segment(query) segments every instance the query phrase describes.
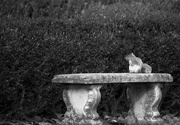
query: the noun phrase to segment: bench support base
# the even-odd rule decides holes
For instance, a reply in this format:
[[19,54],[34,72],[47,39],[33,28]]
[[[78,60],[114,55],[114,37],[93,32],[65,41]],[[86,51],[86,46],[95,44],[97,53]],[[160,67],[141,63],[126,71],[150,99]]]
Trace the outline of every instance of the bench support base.
[[64,90],[63,93],[63,99],[66,105],[67,109],[64,120],[63,119],[62,124],[82,125],[100,125],[103,123],[98,119],[99,117],[99,116],[96,110],[101,98],[100,90],[101,86],[102,85],[90,85],[92,84],[86,85],[72,85],[68,84],[70,85],[66,85]]
[[138,122],[151,122],[154,123],[163,121],[159,118],[160,114],[158,110],[158,107],[162,97],[161,89],[160,88],[160,84],[148,84],[140,83],[138,84],[132,84],[128,85],[127,94],[128,98],[130,102],[130,111],[129,111],[131,116],[133,116],[137,123]]

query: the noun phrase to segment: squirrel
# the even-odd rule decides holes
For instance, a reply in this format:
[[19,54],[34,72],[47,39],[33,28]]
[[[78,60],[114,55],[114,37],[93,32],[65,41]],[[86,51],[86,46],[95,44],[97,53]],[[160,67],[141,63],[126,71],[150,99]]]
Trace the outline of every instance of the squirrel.
[[132,73],[151,73],[152,71],[151,65],[150,67],[148,64],[142,62],[142,60],[138,57],[137,57],[132,53],[128,55],[124,58],[128,61],[129,61],[129,72]]

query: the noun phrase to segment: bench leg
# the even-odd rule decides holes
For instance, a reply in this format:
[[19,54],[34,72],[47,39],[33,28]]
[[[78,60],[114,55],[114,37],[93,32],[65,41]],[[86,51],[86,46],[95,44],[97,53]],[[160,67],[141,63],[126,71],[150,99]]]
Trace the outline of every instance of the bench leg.
[[100,120],[98,120],[99,116],[96,110],[101,98],[101,94],[100,91],[101,85],[66,85],[64,90],[63,93],[63,99],[66,105],[67,109],[64,120],[63,119],[62,124],[83,125],[100,125],[102,124]]
[[137,123],[137,121],[148,122],[159,122],[163,121],[159,118],[160,114],[158,110],[158,107],[162,97],[161,89],[160,88],[160,84],[147,84],[143,83],[141,84],[130,84],[127,90],[127,95],[129,100],[131,104],[130,112],[133,117],[134,117]]

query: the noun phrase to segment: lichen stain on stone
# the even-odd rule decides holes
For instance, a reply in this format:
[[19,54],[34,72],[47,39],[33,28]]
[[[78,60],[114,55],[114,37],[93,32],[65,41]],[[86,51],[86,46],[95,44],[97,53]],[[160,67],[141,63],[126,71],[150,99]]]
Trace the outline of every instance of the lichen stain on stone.
[[99,120],[98,120],[84,119],[76,121],[75,121],[72,119],[67,118],[62,121],[62,125],[103,125],[103,123]]
[[159,87],[159,84],[155,84],[151,86],[153,87],[152,88],[148,93],[148,97],[147,102],[146,102],[148,106],[146,108],[147,112],[146,110],[147,113],[145,117],[148,121],[150,121],[154,122],[159,120],[159,118],[157,118],[161,115],[160,114],[158,110],[158,107],[162,97],[162,95],[161,91]]
[[159,84],[147,84],[149,85],[141,84],[135,85],[131,84],[128,89],[128,95],[131,102],[132,108],[129,110],[133,110],[131,111],[134,112],[134,117],[136,117],[138,121],[147,121],[154,122],[159,121],[159,118],[158,118],[160,114],[158,110],[159,103],[161,99],[162,96],[161,91],[159,87]]
[[62,84],[70,83],[89,84],[106,83],[126,83],[130,82],[134,83],[141,82],[172,82],[173,80],[173,79],[170,74],[162,73],[164,74],[156,73],[84,73],[80,74],[69,74],[57,75],[53,78],[52,82],[57,83],[64,83]]
[[73,107],[73,108],[77,114],[82,115],[84,115],[84,111],[83,108],[85,105],[88,99],[88,93],[86,89],[72,89],[68,91],[68,95],[70,98],[70,102]]
[[83,125],[88,125],[86,124],[93,125],[101,125],[101,123],[102,122],[98,121],[99,116],[96,110],[97,110],[97,105],[99,104],[101,96],[99,90],[101,87],[101,85],[72,85],[70,84],[66,86],[63,92],[63,98],[67,108],[67,112],[65,114],[65,119],[63,120],[63,124],[69,124],[76,125],[74,124]]

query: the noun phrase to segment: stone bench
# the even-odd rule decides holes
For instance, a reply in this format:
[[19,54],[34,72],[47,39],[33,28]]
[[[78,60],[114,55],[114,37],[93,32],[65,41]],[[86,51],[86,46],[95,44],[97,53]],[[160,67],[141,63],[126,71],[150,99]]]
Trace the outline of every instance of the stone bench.
[[158,106],[161,100],[162,95],[160,87],[160,84],[174,81],[170,74],[162,73],[163,74],[157,73],[84,73],[80,74],[70,74],[56,75],[51,82],[63,84],[64,88],[63,93],[63,99],[66,105],[67,109],[66,114],[65,112],[65,117],[62,123],[65,124],[82,125],[80,124],[87,125],[100,125],[103,123],[99,120],[99,116],[96,110],[101,98],[100,88],[101,88],[103,84],[119,84],[124,83],[128,86],[127,93],[127,98],[131,101],[130,107],[130,111],[133,117],[138,121],[156,122],[160,120],[159,116],[160,114],[158,110]]

